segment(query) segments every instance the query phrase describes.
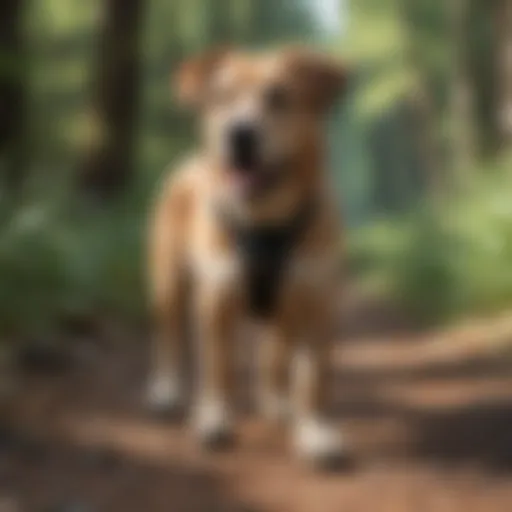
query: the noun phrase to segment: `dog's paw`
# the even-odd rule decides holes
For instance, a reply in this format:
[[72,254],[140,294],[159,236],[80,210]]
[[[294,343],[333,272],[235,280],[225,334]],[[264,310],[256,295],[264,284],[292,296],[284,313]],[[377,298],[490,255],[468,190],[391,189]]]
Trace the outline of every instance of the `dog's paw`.
[[177,413],[181,409],[183,399],[181,389],[176,379],[169,376],[164,377],[160,376],[150,380],[147,390],[146,399],[148,408],[152,413],[160,415],[172,415]]
[[193,427],[202,447],[209,450],[220,450],[225,449],[231,446],[234,440],[233,428],[231,415],[225,404],[219,401],[202,401],[196,408],[193,420]]
[[347,450],[341,434],[333,425],[324,419],[316,418],[307,418],[299,421],[296,425],[294,433],[294,445],[297,455],[308,463],[323,469],[334,469],[346,465],[349,459]]

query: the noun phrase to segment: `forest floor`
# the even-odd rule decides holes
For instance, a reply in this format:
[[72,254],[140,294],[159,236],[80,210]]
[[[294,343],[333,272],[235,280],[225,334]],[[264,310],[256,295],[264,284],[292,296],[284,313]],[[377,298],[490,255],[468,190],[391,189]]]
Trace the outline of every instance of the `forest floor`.
[[282,429],[264,424],[248,407],[247,390],[242,390],[238,443],[232,451],[221,454],[201,454],[184,423],[154,419],[144,410],[142,395],[147,356],[147,343],[120,335],[102,341],[75,344],[76,361],[55,373],[27,372],[9,411],[8,418],[0,433],[0,512],[259,512],[504,512],[512,510],[512,326],[509,317],[487,324],[466,326],[453,330],[421,335],[398,333],[391,335],[349,332],[335,350],[336,411],[355,454],[355,466],[340,473],[318,474],[294,460]]

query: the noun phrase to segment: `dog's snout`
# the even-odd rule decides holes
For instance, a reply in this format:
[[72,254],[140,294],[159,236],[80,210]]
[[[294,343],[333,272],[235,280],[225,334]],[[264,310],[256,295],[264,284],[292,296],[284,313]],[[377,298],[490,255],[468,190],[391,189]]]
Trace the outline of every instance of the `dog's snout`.
[[251,124],[244,123],[238,124],[232,127],[229,134],[229,144],[232,161],[233,166],[237,169],[242,170],[252,170],[257,164],[259,148],[259,138],[257,129]]

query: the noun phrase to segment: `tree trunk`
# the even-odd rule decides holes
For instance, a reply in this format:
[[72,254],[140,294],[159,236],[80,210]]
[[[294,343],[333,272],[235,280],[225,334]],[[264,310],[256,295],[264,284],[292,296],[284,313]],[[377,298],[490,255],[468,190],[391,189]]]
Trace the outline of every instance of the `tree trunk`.
[[469,0],[452,0],[446,4],[450,10],[449,27],[452,39],[452,67],[453,71],[451,95],[452,137],[451,137],[453,165],[457,180],[460,181],[463,177],[474,165],[477,152],[477,136],[475,126],[475,112],[473,82],[470,75],[468,50],[469,8]]
[[445,187],[444,180],[441,179],[441,172],[442,168],[439,145],[439,141],[435,134],[437,130],[437,126],[432,98],[424,77],[419,75],[417,85],[412,95],[410,96],[408,105],[410,106],[412,114],[415,137],[415,147],[419,154],[423,171],[423,178],[421,181],[431,197],[437,196],[442,192]]
[[497,54],[497,74],[498,94],[497,125],[501,145],[508,149],[512,149],[512,0],[496,0],[496,7],[495,18],[496,22]]
[[83,189],[96,197],[105,198],[114,196],[125,188],[133,174],[134,166],[140,83],[140,38],[142,30],[143,0],[107,0],[104,15],[104,24],[101,33],[95,72],[93,78],[93,102],[91,111],[92,139],[89,143],[79,174],[80,182]]
[[230,7],[229,0],[217,0],[209,3],[209,9],[208,13],[209,17],[209,34],[210,44],[216,45],[231,44],[233,43],[232,36],[233,23],[232,22],[232,11]]
[[416,14],[414,10],[414,3],[405,0],[400,3],[404,35],[404,54],[408,68],[412,71],[414,78],[414,85],[411,89],[406,106],[410,109],[412,121],[414,146],[422,163],[421,168],[423,175],[421,181],[430,197],[437,197],[444,189],[445,183],[441,178],[442,164],[441,160],[440,141],[437,135],[438,129],[437,114],[427,73],[423,64],[420,44],[416,38]]
[[23,42],[22,25],[24,2],[20,0],[3,0],[0,4],[0,186],[4,186],[12,192],[20,188],[26,171],[25,128],[26,102],[26,61]]

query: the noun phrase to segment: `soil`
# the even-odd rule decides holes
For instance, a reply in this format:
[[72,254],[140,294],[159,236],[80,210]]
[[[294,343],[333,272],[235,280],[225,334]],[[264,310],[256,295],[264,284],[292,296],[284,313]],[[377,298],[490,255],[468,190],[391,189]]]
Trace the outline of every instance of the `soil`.
[[292,455],[284,428],[266,424],[253,413],[248,389],[241,390],[237,445],[227,453],[205,454],[197,447],[183,419],[152,418],[144,408],[142,394],[148,349],[145,336],[118,336],[100,343],[81,344],[73,363],[57,371],[25,372],[19,390],[0,429],[0,512],[200,512],[432,512],[502,512],[512,511],[512,360],[508,341],[497,343],[485,331],[470,328],[456,334],[413,335],[409,334],[349,336],[335,348],[333,378],[336,391],[334,411],[353,450],[355,465],[340,472],[322,473],[302,465]]

